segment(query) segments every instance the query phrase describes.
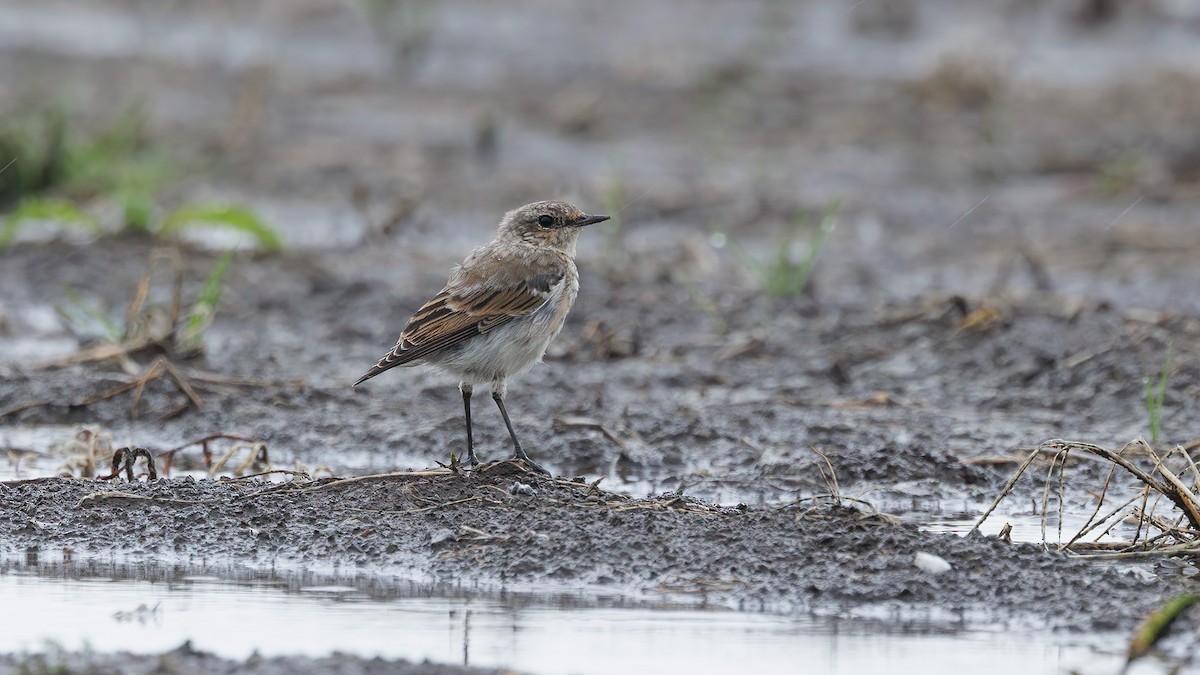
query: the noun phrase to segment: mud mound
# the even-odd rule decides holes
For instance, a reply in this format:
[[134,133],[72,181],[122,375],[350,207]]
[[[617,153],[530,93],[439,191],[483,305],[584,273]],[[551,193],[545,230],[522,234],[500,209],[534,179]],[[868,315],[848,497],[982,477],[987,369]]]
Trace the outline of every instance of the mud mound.
[[[272,484],[258,480],[197,481],[189,478],[112,486],[82,480],[45,479],[14,483],[0,489],[0,526],[12,534],[1,544],[3,554],[42,548],[178,559],[232,558],[248,564],[314,566],[349,563],[369,573],[405,575],[448,581],[531,586],[567,581],[638,595],[653,594],[751,610],[824,613],[871,605],[899,608],[930,606],[992,620],[1100,629],[1121,626],[1155,603],[1166,589],[1145,583],[1136,574],[1068,559],[1029,545],[1013,545],[978,536],[964,538],[927,534],[874,512],[839,506],[797,505],[779,508],[720,507],[670,493],[642,500],[607,492],[593,485],[527,473],[510,462],[489,464],[472,474],[439,470]],[[912,565],[918,550],[941,556],[954,568],[936,576]]]

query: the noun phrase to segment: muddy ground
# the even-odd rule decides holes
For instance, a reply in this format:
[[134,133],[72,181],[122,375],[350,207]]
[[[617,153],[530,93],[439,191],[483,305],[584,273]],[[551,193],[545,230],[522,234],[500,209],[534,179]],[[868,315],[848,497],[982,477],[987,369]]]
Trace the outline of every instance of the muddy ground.
[[[531,455],[555,473],[612,491],[510,472],[505,464],[472,476],[430,475],[272,489],[266,482],[170,480],[116,487],[79,479],[0,486],[1,555],[22,557],[29,548],[188,562],[218,558],[249,566],[354,567],[368,573],[495,585],[584,584],[772,612],[842,612],[880,605],[1012,624],[1119,630],[1189,581],[1152,567],[1090,563],[995,539],[932,534],[855,509],[782,505],[827,490],[810,445],[827,454],[844,492],[916,522],[979,514],[1012,472],[1023,449],[1054,437],[1115,446],[1148,433],[1143,384],[1170,357],[1162,446],[1200,437],[1200,287],[1198,73],[1161,54],[1145,35],[1189,35],[1193,24],[1141,6],[1100,24],[1045,2],[958,16],[956,6],[914,3],[911,14],[867,13],[815,1],[748,12],[718,1],[705,13],[594,16],[535,3],[499,22],[488,4],[431,5],[428,33],[395,35],[345,5],[313,2],[248,9],[238,2],[186,16],[113,1],[87,9],[106,31],[177,29],[199,46],[185,53],[155,42],[98,44],[94,54],[62,47],[77,28],[70,6],[39,5],[46,30],[8,40],[0,66],[8,106],[66,91],[97,119],[135,97],[147,104],[152,141],[170,146],[196,168],[162,195],[165,203],[224,198],[253,206],[286,239],[285,253],[238,256],[202,356],[180,361],[203,401],[197,408],[165,377],[150,383],[135,410],[130,394],[90,401],[130,378],[113,362],[44,367],[89,345],[54,314],[68,286],[118,321],[161,240],[129,233],[86,240],[26,233],[0,254],[0,443],[25,452],[22,477],[54,473],[63,460],[52,451],[80,425],[97,425],[121,444],[162,450],[217,432],[266,442],[274,467],[341,476],[433,467],[462,451],[461,409],[455,384],[433,373],[394,370],[354,390],[348,386],[390,346],[407,315],[439,288],[449,267],[487,238],[504,209],[554,196],[620,215],[620,229],[586,233],[580,245],[582,291],[567,326],[542,365],[510,386],[509,409]],[[738,251],[765,258],[789,240],[797,215],[812,217],[838,199],[837,223],[807,293],[770,298]],[[560,27],[595,22],[583,47],[550,30],[547,47],[572,56],[547,61],[518,36],[543,20]],[[483,397],[474,416],[483,459],[509,452],[500,418]],[[194,297],[216,258],[207,241],[184,245],[185,296]],[[985,33],[1036,34],[1015,57],[1001,44],[967,42],[962,21]],[[1082,461],[1071,498],[1083,507],[1105,468]],[[1029,515],[1042,483],[1027,477],[1005,514]],[[943,556],[955,569],[935,577],[912,566],[917,550]],[[205,48],[207,37],[238,25],[242,51]],[[200,466],[194,447],[177,457],[177,468]],[[1118,52],[1096,71],[1072,65]],[[88,497],[113,490],[152,499]],[[20,17],[35,11],[17,2],[2,9]],[[163,301],[170,279],[157,281],[151,296]],[[470,39],[483,26],[495,31],[493,41]]]
[[[4,488],[1,505],[9,552],[47,545],[93,554],[199,563],[225,558],[249,567],[371,571],[444,583],[470,583],[521,588],[574,586],[754,611],[793,613],[849,613],[866,606],[902,617],[925,617],[932,608],[948,622],[998,621],[1020,625],[1113,629],[1157,601],[1164,588],[1133,572],[1049,555],[1033,545],[1014,545],[991,538],[933,535],[857,509],[799,506],[784,508],[717,507],[668,493],[652,499],[635,499],[525,472],[505,462],[487,465],[474,475],[400,475],[359,481],[272,485],[253,480],[221,482],[184,479],[101,490],[91,481],[51,479]],[[955,568],[936,576],[913,566],[918,550],[941,556]],[[1029,607],[1039,607],[1037,619],[1026,614]]]
[[324,658],[311,658],[292,656],[266,658],[253,655],[242,663],[193,649],[189,642],[175,649],[158,655],[134,654],[126,652],[110,653],[83,653],[55,652],[24,655],[0,655],[0,673],[83,672],[95,675],[169,673],[221,674],[250,673],[266,675],[298,673],[339,673],[421,675],[464,675],[509,672],[505,671],[426,663],[416,664],[402,660],[368,659],[336,653]]

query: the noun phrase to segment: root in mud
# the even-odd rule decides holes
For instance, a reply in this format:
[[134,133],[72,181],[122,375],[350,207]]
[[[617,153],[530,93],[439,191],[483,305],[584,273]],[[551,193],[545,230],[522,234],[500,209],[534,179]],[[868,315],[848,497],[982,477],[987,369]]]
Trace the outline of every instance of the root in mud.
[[128,482],[133,482],[135,478],[135,463],[137,459],[145,459],[148,480],[157,480],[158,476],[153,456],[148,449],[140,447],[124,447],[116,450],[113,455],[111,463],[111,471],[108,475],[98,477],[104,480],[110,480],[118,477],[123,469]]

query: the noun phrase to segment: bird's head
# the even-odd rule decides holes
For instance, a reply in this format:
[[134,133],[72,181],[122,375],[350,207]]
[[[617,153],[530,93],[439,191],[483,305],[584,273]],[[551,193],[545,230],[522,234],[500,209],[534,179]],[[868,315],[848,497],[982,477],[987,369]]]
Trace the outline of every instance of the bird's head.
[[553,248],[573,256],[577,239],[582,227],[607,220],[611,217],[604,215],[589,215],[569,203],[551,200],[531,203],[506,213],[499,226],[499,233],[502,238],[509,238],[535,246]]

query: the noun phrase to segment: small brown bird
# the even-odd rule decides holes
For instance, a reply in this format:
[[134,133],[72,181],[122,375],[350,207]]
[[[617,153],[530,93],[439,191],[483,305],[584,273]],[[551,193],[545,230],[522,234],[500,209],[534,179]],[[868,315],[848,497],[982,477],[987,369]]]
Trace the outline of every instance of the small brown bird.
[[509,211],[501,220],[495,240],[474,250],[451,274],[446,286],[410,318],[394,347],[354,384],[358,384],[396,366],[428,365],[459,378],[466,423],[467,461],[473,468],[480,464],[474,448],[470,403],[474,385],[489,384],[514,446],[514,456],[541,473],[547,472],[531,460],[520,445],[504,403],[508,378],[524,371],[541,360],[548,346],[560,331],[580,288],[574,256],[581,227],[609,220],[609,216],[585,214],[575,206],[561,201],[540,201]]

